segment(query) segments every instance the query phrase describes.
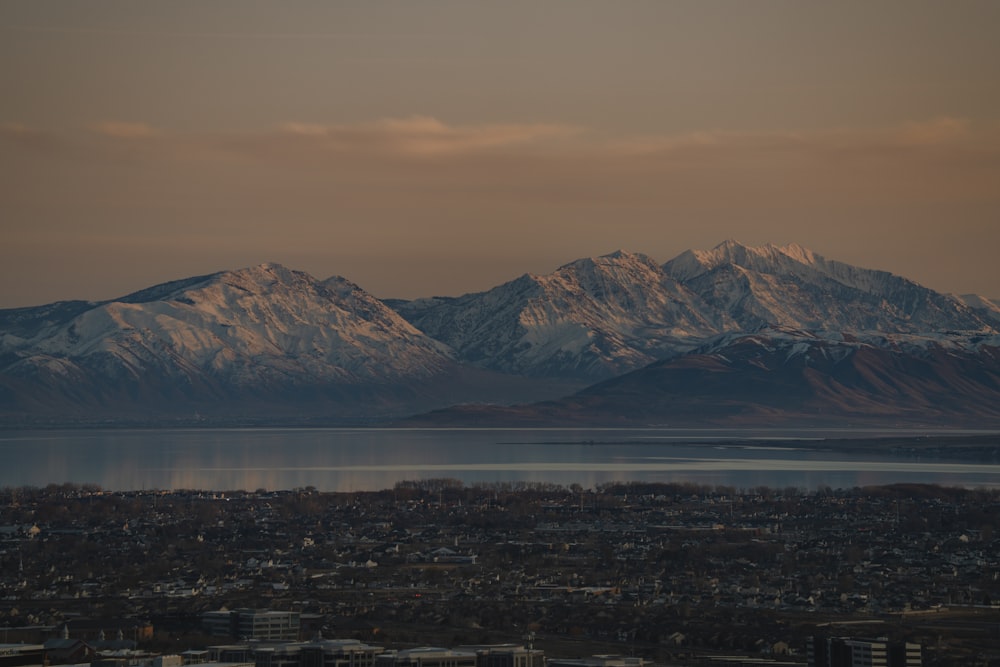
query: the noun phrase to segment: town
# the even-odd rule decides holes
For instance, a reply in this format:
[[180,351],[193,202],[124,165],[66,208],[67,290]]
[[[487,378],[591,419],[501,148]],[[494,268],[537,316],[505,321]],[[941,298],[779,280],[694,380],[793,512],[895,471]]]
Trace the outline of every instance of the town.
[[[310,488],[281,491],[112,491],[76,484],[0,489],[0,659],[0,667],[34,664],[169,665],[220,662],[264,666],[329,664],[306,659],[309,647],[355,656],[340,664],[362,667],[486,665],[612,667],[647,665],[835,665],[833,645],[899,647],[905,657],[867,664],[1000,665],[1000,491],[916,485],[819,490],[709,487],[690,484],[618,483],[592,488],[536,483],[466,485],[450,478],[405,482],[379,492],[329,493]],[[279,659],[293,645],[302,662]]]

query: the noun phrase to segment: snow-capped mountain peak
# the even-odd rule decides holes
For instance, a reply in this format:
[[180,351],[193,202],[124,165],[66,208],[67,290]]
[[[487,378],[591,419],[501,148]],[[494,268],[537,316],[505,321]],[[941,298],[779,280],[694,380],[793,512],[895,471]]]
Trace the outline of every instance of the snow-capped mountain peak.
[[964,294],[955,298],[971,309],[978,315],[992,324],[998,330],[1000,330],[1000,299],[993,299],[975,294]]
[[527,275],[483,293],[471,294],[449,300],[420,300],[397,305],[399,311],[418,328],[450,344],[464,361],[496,370],[534,376],[543,375],[597,379],[636,368],[662,356],[693,345],[688,340],[716,331],[716,321],[706,321],[703,304],[664,272],[656,262],[646,255],[619,250],[610,254],[576,260],[547,275]]
[[583,294],[600,297],[606,295],[613,295],[630,286],[661,282],[663,276],[660,266],[651,258],[645,255],[618,250],[613,253],[596,257],[584,258],[562,266],[553,273],[546,276],[532,276],[542,286],[558,283],[567,288],[581,290]]
[[708,251],[687,251],[664,265],[664,271],[700,296],[706,303],[730,315],[739,329],[751,329],[762,324],[776,324],[814,329],[872,330],[907,332],[952,329],[975,330],[991,327],[989,321],[955,298],[941,294],[888,272],[866,269],[827,259],[799,245],[749,247],[734,241],[727,241]]
[[724,266],[737,266],[754,270],[764,270],[769,272],[788,271],[792,265],[821,266],[825,265],[825,260],[814,252],[797,244],[779,246],[769,243],[759,246],[748,246],[731,239],[721,243],[710,250],[690,250],[686,251],[666,265],[668,272],[679,280],[689,280]]
[[[426,397],[431,384],[453,393],[463,382],[482,383],[472,392],[491,392],[500,372],[507,387],[580,386],[656,363],[680,358],[699,359],[730,357],[741,349],[752,367],[765,352],[773,369],[808,352],[816,362],[857,350],[890,350],[921,358],[931,355],[997,355],[1000,305],[994,300],[944,295],[892,274],[829,260],[798,244],[747,246],[731,239],[709,250],[688,250],[662,266],[646,255],[622,250],[570,262],[545,275],[526,274],[482,293],[383,303],[343,276],[321,280],[273,262],[167,282],[107,302],[63,302],[41,307],[0,311],[0,412],[11,399],[48,407],[64,400],[89,406],[115,400],[145,405],[190,399],[192,405],[209,397],[240,405],[249,395],[288,402],[317,393],[356,405],[373,395],[376,404],[389,394]],[[461,388],[464,401],[473,396]]]
[[[796,243],[792,243],[784,246],[776,247],[777,251],[791,259],[802,264],[809,265],[817,264],[823,262],[822,258],[812,251]],[[768,244],[768,247],[775,247]]]
[[347,279],[336,277],[320,282],[306,273],[271,263],[158,285],[111,301],[82,306],[57,323],[48,320],[20,327],[27,336],[0,336],[1,378],[30,378],[59,392],[79,387],[94,401],[105,395],[129,402],[141,396],[168,404],[182,397],[211,395],[230,402],[246,396],[277,396],[319,387],[326,393],[379,383],[400,388],[454,371],[450,348],[415,329],[390,308]]

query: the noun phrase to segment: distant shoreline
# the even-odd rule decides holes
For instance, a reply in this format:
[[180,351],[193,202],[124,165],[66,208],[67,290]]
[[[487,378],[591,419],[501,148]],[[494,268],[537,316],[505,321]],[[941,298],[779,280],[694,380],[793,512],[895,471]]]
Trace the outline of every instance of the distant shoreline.
[[[897,456],[904,455],[955,460],[975,460],[1000,461],[1000,432],[988,434],[973,435],[961,434],[934,434],[922,436],[903,435],[878,437],[864,436],[853,438],[747,438],[730,439],[720,438],[690,439],[676,438],[668,444],[691,446],[707,446],[740,449],[774,449],[887,454]],[[588,440],[574,441],[498,442],[502,445],[528,445],[541,446],[580,445],[609,446],[619,445],[638,446],[659,446],[667,443],[660,440]]]
[[[918,435],[913,433],[838,437],[767,436],[749,437],[737,434],[758,430],[766,433],[770,429],[758,427],[628,427],[612,426],[609,431],[703,431],[713,434],[702,437],[684,434],[667,438],[602,439],[511,441],[498,440],[495,444],[502,446],[651,446],[674,445],[742,449],[773,449],[876,454],[958,461],[1000,462],[1000,430],[968,428],[929,430]],[[529,426],[495,427],[396,427],[370,423],[320,424],[304,424],[188,423],[179,424],[91,423],[80,424],[60,423],[21,425],[0,423],[0,435],[17,432],[98,431],[142,431],[241,430],[256,431],[281,430],[298,431],[347,429],[351,430],[448,431],[585,431],[591,433],[605,429],[584,426],[578,427],[533,427]],[[826,432],[833,429],[825,425],[785,430]],[[736,435],[732,438],[717,436],[718,430],[732,430]],[[862,433],[866,427],[857,427]]]

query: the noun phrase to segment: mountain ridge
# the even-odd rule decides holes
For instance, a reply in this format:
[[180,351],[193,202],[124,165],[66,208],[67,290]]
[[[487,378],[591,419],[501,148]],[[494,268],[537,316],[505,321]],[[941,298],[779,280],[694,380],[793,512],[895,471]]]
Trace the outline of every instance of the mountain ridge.
[[194,413],[199,406],[214,406],[226,413],[295,412],[296,403],[321,414],[382,414],[438,404],[432,397],[491,396],[481,388],[493,381],[500,387],[507,381],[457,365],[446,346],[419,332],[389,308],[350,281],[336,276],[322,281],[276,264],[263,265],[165,283],[106,302],[73,304],[63,317],[49,317],[50,307],[36,313],[43,322],[31,324],[28,312],[0,313],[0,323],[13,317],[19,322],[18,334],[0,333],[0,384],[8,413],[59,412],[61,405],[77,414],[135,412]]
[[684,426],[819,426],[832,427],[885,425],[918,427],[1000,425],[1000,336],[982,337],[971,336],[962,341],[902,334],[881,341],[844,334],[839,340],[809,332],[767,329],[758,332],[724,334],[688,354],[662,361],[591,386],[564,398],[532,404],[509,406],[464,405],[416,416],[400,423],[407,426],[487,427],[492,426]]
[[[650,367],[697,358],[705,346],[748,335],[774,337],[776,346],[793,330],[804,337],[795,343],[842,354],[857,342],[898,356],[884,367],[905,374],[932,345],[962,360],[966,372],[972,373],[976,354],[986,370],[1000,325],[1000,304],[984,297],[945,295],[888,272],[857,267],[832,260],[796,244],[749,247],[729,239],[710,250],[689,250],[661,265],[645,254],[620,250],[601,256],[576,259],[545,275],[525,274],[484,292],[411,300],[379,300],[342,276],[320,280],[273,262],[171,281],[103,302],[63,301],[32,308],[0,310],[0,421],[38,414],[138,414],[211,412],[214,406],[227,415],[296,415],[296,420],[351,416],[385,420],[458,402],[521,404],[578,392]],[[986,381],[954,390],[992,392]],[[743,401],[764,400],[747,384]],[[984,408],[975,414],[993,419]]]

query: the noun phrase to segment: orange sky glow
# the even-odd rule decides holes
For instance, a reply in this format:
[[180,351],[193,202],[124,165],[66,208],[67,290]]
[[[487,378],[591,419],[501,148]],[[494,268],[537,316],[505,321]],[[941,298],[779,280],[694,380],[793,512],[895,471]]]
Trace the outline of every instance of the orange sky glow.
[[379,297],[413,297],[481,291],[525,272],[545,273],[579,257],[627,249],[664,261],[689,248],[707,248],[731,237],[748,244],[797,242],[827,257],[903,275],[940,291],[1000,297],[1000,90],[995,73],[1000,62],[1000,4],[989,0],[805,3],[789,0],[606,3],[577,0],[488,3],[447,2],[169,2],[14,0],[0,6],[0,309],[67,299],[109,299],[166,280],[274,260],[322,278],[343,274]]

